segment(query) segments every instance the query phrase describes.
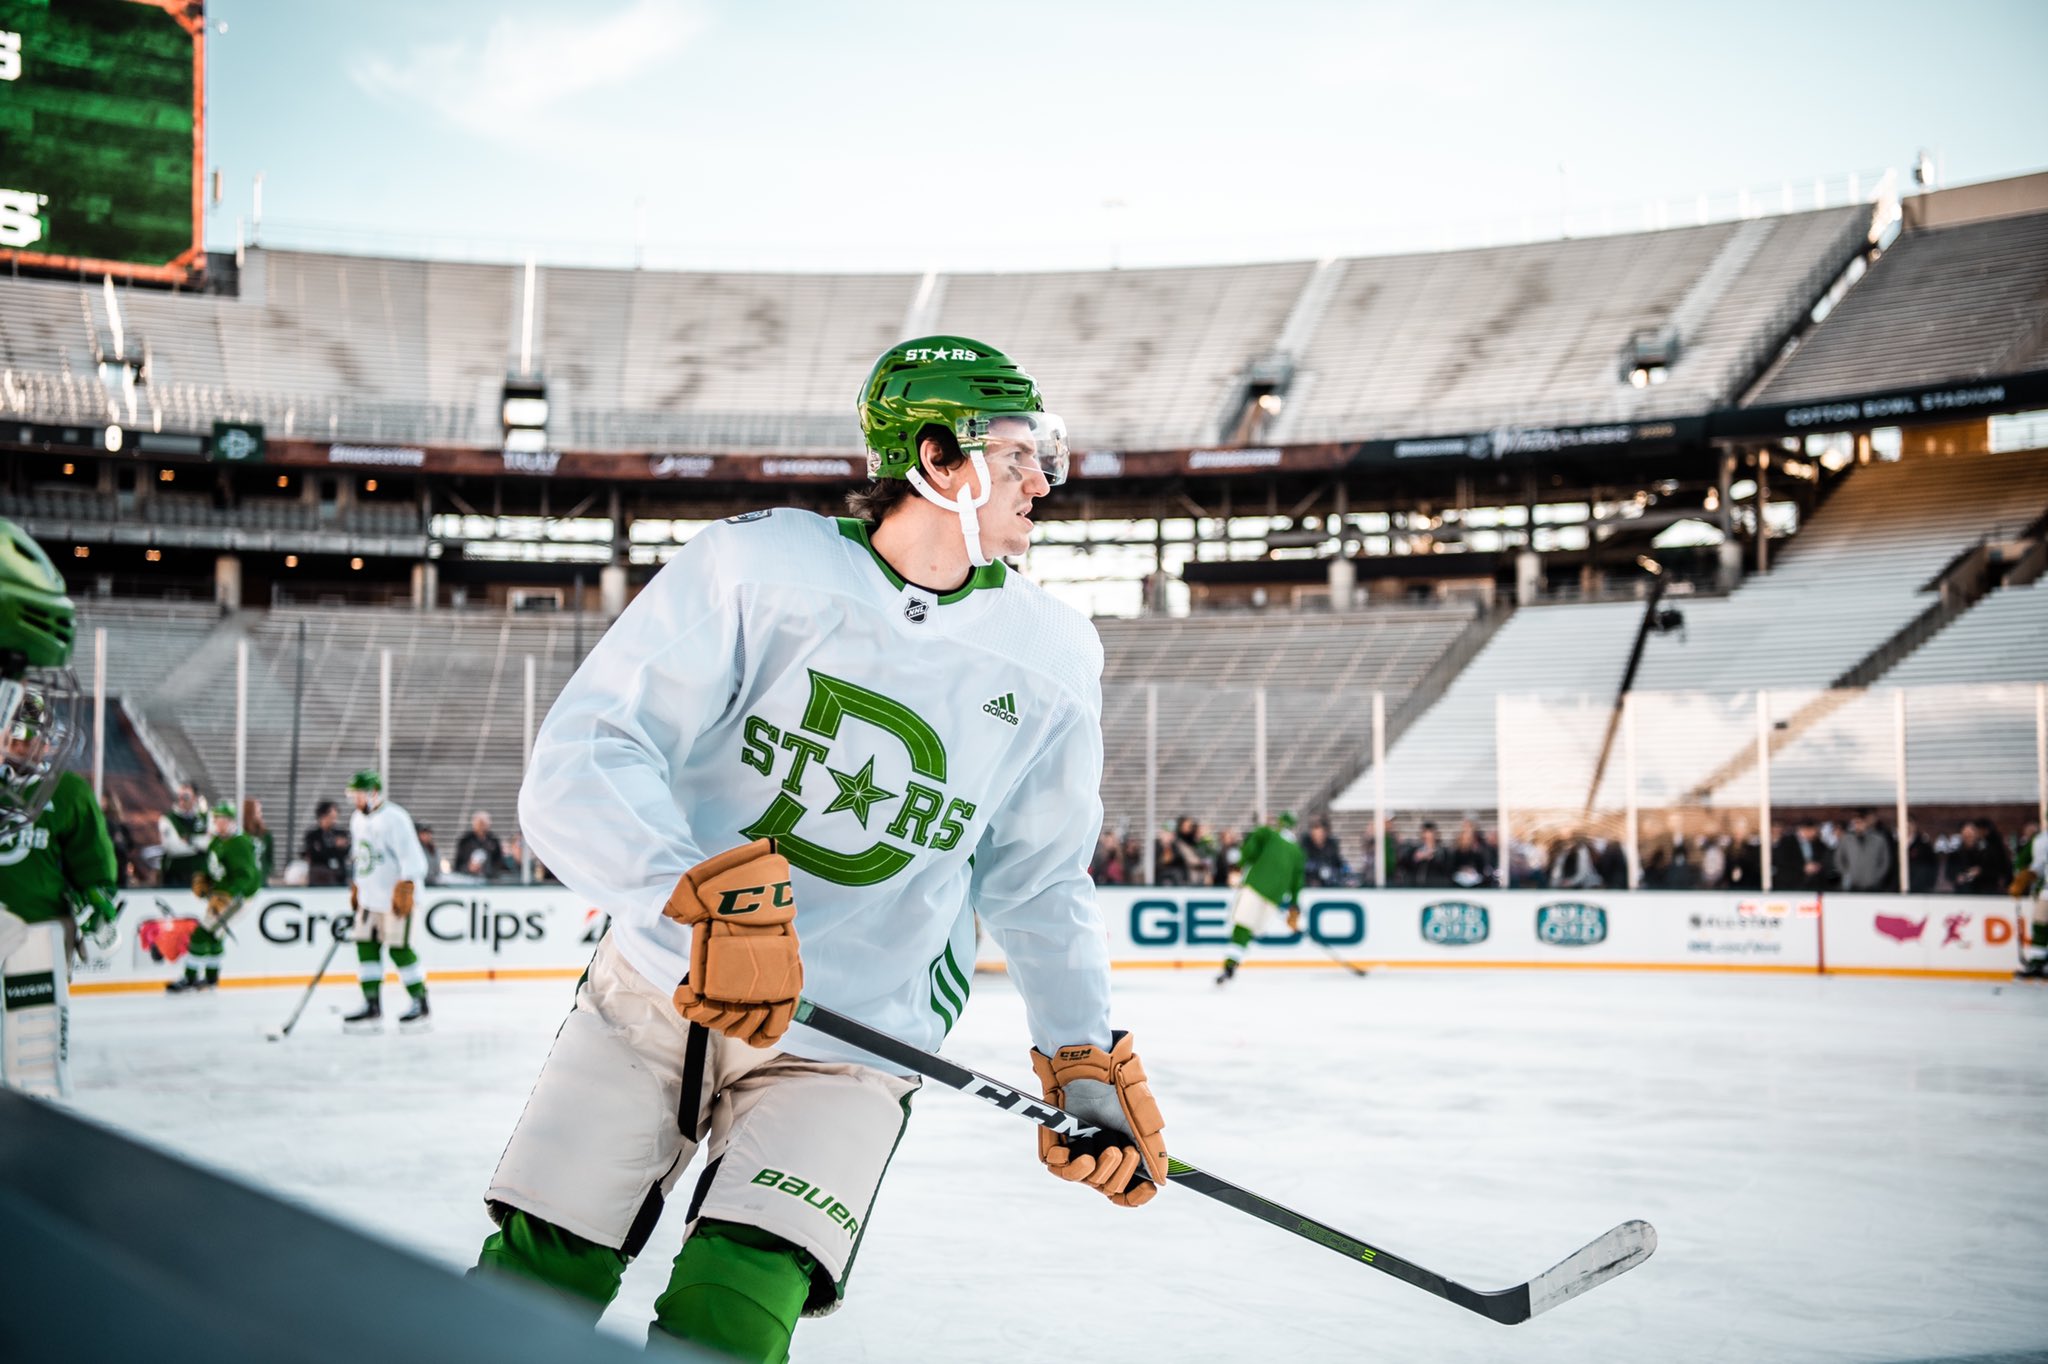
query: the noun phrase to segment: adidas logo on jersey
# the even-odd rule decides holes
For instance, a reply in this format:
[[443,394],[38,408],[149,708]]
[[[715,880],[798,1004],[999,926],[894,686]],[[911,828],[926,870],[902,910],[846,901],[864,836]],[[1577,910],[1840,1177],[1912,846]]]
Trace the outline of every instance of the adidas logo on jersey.
[[984,712],[992,715],[1015,727],[1020,723],[1013,693],[1007,693],[985,703],[983,707]]

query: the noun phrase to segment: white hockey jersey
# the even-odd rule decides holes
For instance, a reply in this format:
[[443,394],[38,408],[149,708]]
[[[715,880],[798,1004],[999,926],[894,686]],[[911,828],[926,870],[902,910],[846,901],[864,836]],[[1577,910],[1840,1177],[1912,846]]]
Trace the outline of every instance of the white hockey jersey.
[[428,871],[427,858],[409,814],[393,801],[385,800],[366,811],[351,814],[350,825],[352,879],[361,912],[390,912],[392,891],[400,880],[413,881],[416,892],[424,885]]
[[[1044,1051],[1075,1042],[1109,1046],[1107,945],[1086,868],[1101,825],[1100,643],[1089,621],[996,563],[942,596],[903,581],[870,546],[863,525],[780,508],[732,518],[702,532],[661,571],[601,640],[554,703],[538,735],[520,799],[520,828],[548,869],[610,916],[621,952],[652,984],[671,991],[687,972],[690,932],[661,914],[678,878],[698,861],[759,836],[774,836],[791,864],[806,996],[918,1045],[936,1049],[962,1009],[973,969],[975,911],[1000,942],[1025,1003],[1032,1041]],[[782,1045],[799,1057],[874,1063],[873,1058],[797,1026]]]

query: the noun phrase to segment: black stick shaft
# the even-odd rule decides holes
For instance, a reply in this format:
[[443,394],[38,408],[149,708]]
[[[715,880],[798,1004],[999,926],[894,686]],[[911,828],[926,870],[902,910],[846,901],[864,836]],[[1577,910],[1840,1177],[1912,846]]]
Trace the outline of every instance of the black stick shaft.
[[280,1036],[288,1036],[306,1007],[324,976],[343,940],[337,933],[312,979],[309,983],[288,1020],[280,1030]]
[[[1380,1248],[1264,1198],[1180,1160],[1169,1158],[1169,1180],[1498,1322],[1513,1325],[1531,1316],[1529,1284],[1490,1293],[1470,1289]],[[794,1021],[1059,1133],[1081,1137],[1097,1131],[1073,1115],[1013,1087],[925,1051],[804,998],[798,1002]]]

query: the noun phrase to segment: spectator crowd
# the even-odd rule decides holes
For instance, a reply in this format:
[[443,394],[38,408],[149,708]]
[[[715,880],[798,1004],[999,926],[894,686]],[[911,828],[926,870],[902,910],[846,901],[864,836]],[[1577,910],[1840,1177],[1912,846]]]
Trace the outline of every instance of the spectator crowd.
[[[109,793],[102,806],[119,867],[119,884],[124,887],[186,886],[205,865],[210,841],[208,802],[190,782],[177,787],[171,806],[157,818],[155,841],[139,840],[119,797]],[[291,859],[279,867],[275,837],[264,821],[260,801],[249,797],[242,804],[241,828],[255,839],[266,884],[343,887],[351,881],[348,813],[331,800],[319,800]],[[491,814],[478,810],[450,856],[440,854],[431,824],[418,824],[415,829],[429,865],[428,884],[457,886],[520,880],[521,850],[518,838],[502,839],[493,831]],[[536,863],[532,869],[534,880],[547,879],[546,869]]]
[[[1900,843],[1889,822],[1865,808],[1839,820],[1803,814],[1776,828],[1768,850],[1773,891],[1897,892]],[[2006,895],[2016,868],[2027,866],[2040,826],[2027,820],[2013,839],[2005,837],[1990,818],[1971,817],[1932,837],[1909,819],[1903,853],[1910,892]],[[1761,890],[1765,846],[1750,823],[1737,817],[1723,831],[1693,835],[1658,833],[1642,839],[1642,890]],[[1390,887],[1474,888],[1499,884],[1501,858],[1497,838],[1468,817],[1448,839],[1434,822],[1422,822],[1411,839],[1389,836],[1382,850]],[[1628,886],[1627,852],[1619,841],[1585,833],[1541,841],[1514,839],[1509,851],[1510,885],[1515,888],[1618,889]],[[1237,829],[1210,830],[1195,817],[1185,816],[1153,837],[1154,885],[1207,886],[1229,884],[1243,836]],[[1309,886],[1344,887],[1376,884],[1369,852],[1354,864],[1325,818],[1312,819],[1302,837]],[[1144,845],[1139,837],[1103,831],[1089,870],[1097,885],[1144,885]]]

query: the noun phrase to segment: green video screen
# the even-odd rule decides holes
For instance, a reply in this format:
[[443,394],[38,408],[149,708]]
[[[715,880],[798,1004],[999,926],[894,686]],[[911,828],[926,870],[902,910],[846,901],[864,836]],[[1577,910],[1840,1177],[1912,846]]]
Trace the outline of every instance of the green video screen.
[[0,259],[165,278],[180,276],[203,257],[199,221],[199,60],[202,6],[194,0],[0,0]]

